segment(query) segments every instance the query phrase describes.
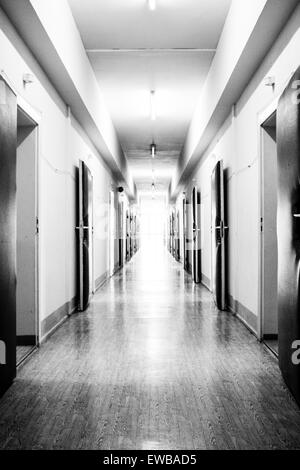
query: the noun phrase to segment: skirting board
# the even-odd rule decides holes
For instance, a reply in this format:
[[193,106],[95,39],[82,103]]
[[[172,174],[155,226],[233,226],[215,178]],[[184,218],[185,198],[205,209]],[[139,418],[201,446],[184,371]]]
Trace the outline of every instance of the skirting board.
[[257,337],[258,337],[257,326],[258,319],[256,315],[244,306],[239,302],[234,299],[230,294],[228,298],[229,302],[228,309],[235,315],[236,315],[239,320]]
[[[100,276],[99,276],[95,282],[95,290],[96,292],[108,281],[110,277],[108,271],[106,272]],[[114,268],[114,270],[113,275],[114,275],[119,271],[123,269],[124,265],[123,266],[119,266],[119,264],[116,264]]]
[[209,278],[202,273],[201,276],[201,282],[204,286],[205,287],[211,292],[211,287],[210,289],[211,282]]
[[41,338],[40,343],[44,342],[51,334],[53,334],[60,325],[77,309],[77,299],[75,296],[72,300],[66,303],[51,314],[49,316],[42,320],[41,325]]
[[95,288],[97,292],[107,281],[109,277],[108,272],[105,272],[104,274],[97,278],[97,280],[95,282]]

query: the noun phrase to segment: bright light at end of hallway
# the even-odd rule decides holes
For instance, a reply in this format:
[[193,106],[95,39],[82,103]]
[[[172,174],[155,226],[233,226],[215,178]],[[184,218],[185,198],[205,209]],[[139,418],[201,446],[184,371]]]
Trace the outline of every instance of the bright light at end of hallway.
[[155,97],[155,91],[153,90],[151,90],[150,95],[150,112],[151,118],[153,121],[156,120],[156,114]]
[[150,11],[155,11],[156,9],[156,0],[148,0],[148,7]]
[[[161,250],[157,248],[163,246],[165,238],[166,203],[166,195],[160,195],[159,192],[156,192],[155,183],[153,182],[149,196],[146,192],[143,192],[140,198],[140,242],[141,246],[146,247],[146,251],[151,252],[153,257],[156,258],[155,249],[157,253]],[[153,201],[153,194],[155,194],[155,198]]]

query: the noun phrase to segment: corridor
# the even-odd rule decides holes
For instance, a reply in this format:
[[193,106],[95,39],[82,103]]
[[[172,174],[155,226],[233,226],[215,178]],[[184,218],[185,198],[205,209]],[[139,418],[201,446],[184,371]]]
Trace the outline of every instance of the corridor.
[[225,449],[300,449],[300,412],[284,383],[279,370],[277,361],[232,314],[217,311],[208,290],[193,283],[190,277],[163,247],[155,246],[152,251],[146,244],[131,261],[97,292],[88,310],[82,313],[75,313],[20,369],[16,380],[0,403],[0,449]]
[[300,0],[41,0],[0,0],[0,449],[32,450],[36,449],[101,450],[92,455],[113,454],[165,455],[162,450],[185,452],[201,450],[229,450],[300,449],[300,39]]

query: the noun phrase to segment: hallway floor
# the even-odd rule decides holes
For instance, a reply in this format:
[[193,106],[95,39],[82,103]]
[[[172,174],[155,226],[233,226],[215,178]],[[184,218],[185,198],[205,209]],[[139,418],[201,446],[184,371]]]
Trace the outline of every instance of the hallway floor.
[[98,292],[87,312],[73,315],[32,357],[20,370],[16,381],[0,402],[0,449],[233,449],[275,449],[300,448],[300,411],[284,385],[276,360],[232,314],[217,312],[209,292],[205,288],[193,285],[191,279],[165,250],[150,254],[145,250],[138,253],[130,263]]

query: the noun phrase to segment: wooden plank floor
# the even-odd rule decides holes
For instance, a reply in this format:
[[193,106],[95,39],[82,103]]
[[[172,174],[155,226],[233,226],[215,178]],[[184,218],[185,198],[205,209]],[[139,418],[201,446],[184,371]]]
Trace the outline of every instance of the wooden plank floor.
[[16,350],[16,354],[17,364],[19,364],[34,348],[33,346],[17,346]]
[[276,359],[230,314],[217,312],[210,294],[205,288],[193,285],[190,278],[168,254],[157,251],[156,254],[141,252],[118,274],[97,293],[87,313],[76,314],[57,331],[52,337],[20,370],[17,380],[0,402],[0,448],[5,449],[283,449],[300,448],[300,412],[282,380]]

